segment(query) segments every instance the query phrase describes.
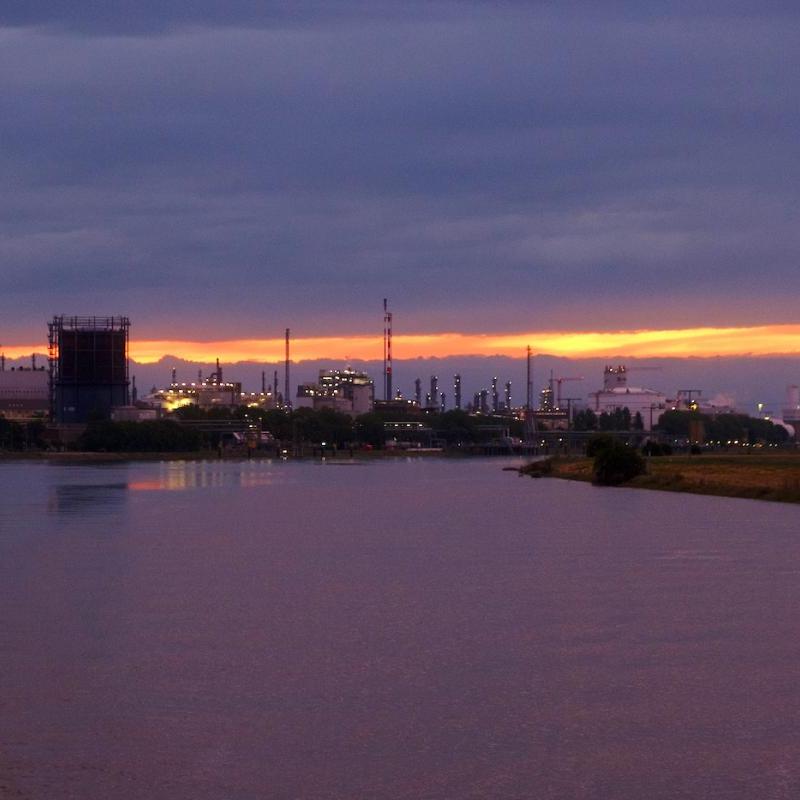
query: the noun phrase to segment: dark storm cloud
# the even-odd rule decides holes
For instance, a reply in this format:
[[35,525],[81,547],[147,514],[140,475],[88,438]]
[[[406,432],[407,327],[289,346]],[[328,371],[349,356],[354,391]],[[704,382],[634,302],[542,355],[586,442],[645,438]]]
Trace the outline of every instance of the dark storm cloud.
[[363,330],[382,296],[391,296],[405,329],[570,327],[721,324],[792,320],[798,234],[799,13],[788,3],[320,3],[42,3],[7,1],[0,8],[0,264],[5,280],[0,309],[7,324],[39,330],[33,311],[125,310],[142,323],[165,331],[169,317],[197,314],[186,335],[202,335],[213,312],[217,334],[290,323],[305,329]]

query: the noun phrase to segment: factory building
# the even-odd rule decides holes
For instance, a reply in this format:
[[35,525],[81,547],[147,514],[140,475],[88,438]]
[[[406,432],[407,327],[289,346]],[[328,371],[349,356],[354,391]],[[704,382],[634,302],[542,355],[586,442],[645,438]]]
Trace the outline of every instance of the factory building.
[[365,373],[347,367],[342,370],[320,370],[318,382],[313,384],[299,384],[294,404],[295,408],[312,408],[316,410],[328,408],[355,416],[368,413],[374,409],[374,381]]
[[0,370],[0,413],[4,418],[20,421],[48,416],[50,408],[49,375],[44,367],[32,368],[15,367],[8,370],[4,369]]
[[792,427],[794,431],[795,439],[800,441],[800,388],[796,385],[788,385],[786,391],[786,402],[782,412],[783,420],[787,425]]
[[724,395],[718,395],[713,398],[704,398],[700,389],[682,389],[677,391],[675,399],[666,401],[669,409],[684,411],[696,411],[714,417],[721,414],[735,413],[735,404],[732,398]]
[[233,409],[242,406],[262,408],[275,408],[274,393],[265,391],[262,385],[262,392],[243,392],[241,381],[224,381],[219,359],[217,359],[216,370],[204,379],[201,372],[196,382],[177,382],[174,369],[172,382],[168,388],[154,391],[145,399],[150,406],[158,406],[169,413],[185,406],[194,405],[205,410],[216,408]]
[[589,394],[589,406],[596,414],[609,413],[626,408],[630,411],[632,418],[638,412],[641,416],[645,430],[649,431],[657,424],[661,415],[667,408],[667,400],[664,394],[656,390],[631,386],[628,383],[628,371],[624,365],[616,366],[605,366],[603,389]]
[[56,316],[49,324],[50,396],[54,421],[60,424],[85,423],[94,417],[109,418],[113,408],[128,405],[129,388],[128,371],[128,343],[130,322],[127,317],[76,317]]
[[160,418],[161,409],[154,407],[123,406],[112,408],[111,415],[111,420],[115,422],[136,422],[153,421]]

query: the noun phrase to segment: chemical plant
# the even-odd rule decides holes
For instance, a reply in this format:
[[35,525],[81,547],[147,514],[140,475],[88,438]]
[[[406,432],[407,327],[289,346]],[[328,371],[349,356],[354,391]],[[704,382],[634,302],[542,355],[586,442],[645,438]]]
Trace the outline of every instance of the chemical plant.
[[[600,389],[581,392],[584,376],[550,374],[538,395],[534,393],[532,350],[527,347],[524,398],[516,403],[512,382],[495,374],[473,393],[466,394],[461,373],[444,382],[438,375],[418,376],[407,396],[396,385],[393,369],[393,315],[385,298],[383,302],[383,354],[382,397],[376,397],[376,382],[367,372],[349,367],[319,369],[317,380],[291,386],[291,331],[286,327],[282,382],[276,368],[268,381],[266,369],[261,374],[260,391],[246,391],[239,379],[224,378],[219,358],[209,375],[199,371],[195,380],[179,380],[174,368],[169,383],[139,396],[134,377],[129,375],[130,320],[125,316],[55,316],[48,324],[48,358],[46,368],[32,356],[30,364],[7,367],[5,357],[0,356],[0,415],[10,420],[48,419],[68,441],[93,420],[107,419],[132,422],[154,420],[173,415],[192,405],[204,413],[215,409],[230,412],[243,408],[261,411],[332,410],[354,418],[377,411],[385,421],[387,435],[414,432],[429,442],[435,437],[425,418],[457,410],[476,418],[481,428],[508,439],[511,427],[520,432],[522,442],[538,442],[542,436],[583,430],[587,419],[613,415],[624,410],[636,430],[648,435],[667,411],[693,410],[712,417],[735,411],[731,403],[708,401],[699,388],[679,389],[671,397],[661,390],[631,384],[630,372],[659,368],[606,365]],[[800,430],[800,388],[788,386],[785,407],[774,421]]]

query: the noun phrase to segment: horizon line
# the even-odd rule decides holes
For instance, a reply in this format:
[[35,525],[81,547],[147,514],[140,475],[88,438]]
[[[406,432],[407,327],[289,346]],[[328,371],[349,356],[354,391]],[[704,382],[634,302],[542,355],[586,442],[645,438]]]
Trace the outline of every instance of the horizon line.
[[[425,358],[475,357],[524,357],[529,344],[534,355],[574,358],[627,358],[755,357],[800,355],[800,324],[772,325],[602,331],[540,331],[506,334],[475,334],[452,332],[429,334],[400,334],[393,337],[394,361],[403,361]],[[132,340],[129,347],[129,358],[139,364],[156,363],[168,357],[194,362],[213,362],[218,356],[223,363],[256,362],[276,363],[284,360],[284,337],[262,339],[239,338],[202,340],[164,339]],[[292,362],[323,360],[381,361],[383,357],[381,336],[352,335],[323,337],[297,337],[292,340],[290,355]],[[47,352],[47,346],[39,345],[9,345],[1,350],[8,359],[18,359]]]

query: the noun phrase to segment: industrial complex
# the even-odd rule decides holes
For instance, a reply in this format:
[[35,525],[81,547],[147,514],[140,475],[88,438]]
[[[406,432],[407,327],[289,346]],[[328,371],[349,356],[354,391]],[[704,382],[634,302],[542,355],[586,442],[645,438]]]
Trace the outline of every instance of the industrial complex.
[[[453,374],[449,391],[443,391],[439,376],[417,377],[407,396],[394,383],[392,341],[393,315],[384,299],[382,396],[376,396],[376,381],[367,372],[348,366],[320,369],[316,381],[291,385],[291,331],[286,329],[282,384],[276,368],[268,380],[267,370],[262,371],[260,391],[247,391],[240,380],[225,378],[219,359],[210,375],[199,371],[195,380],[180,381],[174,368],[169,382],[140,395],[129,371],[130,318],[123,316],[54,316],[47,326],[49,351],[46,366],[32,356],[29,364],[6,365],[5,357],[0,357],[0,416],[13,421],[45,420],[59,429],[79,428],[94,420],[143,421],[168,417],[191,405],[203,411],[246,408],[265,410],[332,410],[355,418],[377,410],[386,418],[387,431],[427,431],[423,416],[457,410],[486,420],[485,427],[503,429],[504,420],[524,423],[524,439],[533,441],[542,431],[570,431],[589,415],[608,416],[624,410],[635,429],[647,433],[656,428],[664,412],[690,409],[711,416],[735,412],[732,404],[708,402],[701,389],[677,389],[672,395],[631,381],[631,373],[658,367],[629,367],[622,363],[605,367],[600,388],[580,390],[587,381],[583,376],[550,374],[534,403],[531,347],[526,350],[526,383],[522,402],[515,403],[512,382],[493,375],[483,387],[466,396],[461,373]],[[773,419],[792,433],[800,429],[800,387],[787,386],[785,407]],[[422,418],[409,423],[409,415]]]

